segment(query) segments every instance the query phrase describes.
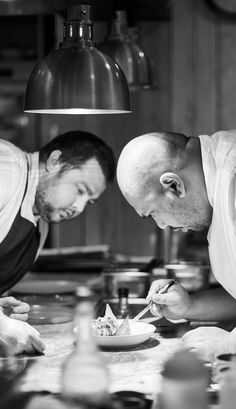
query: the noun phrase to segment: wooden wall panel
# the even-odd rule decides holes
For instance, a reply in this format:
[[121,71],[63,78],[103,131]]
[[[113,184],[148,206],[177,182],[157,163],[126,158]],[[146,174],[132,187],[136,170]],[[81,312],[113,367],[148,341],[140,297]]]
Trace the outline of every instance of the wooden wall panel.
[[189,134],[213,133],[220,129],[228,129],[236,127],[236,81],[235,77],[236,57],[234,53],[236,37],[236,24],[212,11],[203,0],[178,0],[173,3],[173,19],[170,23],[172,32],[170,44],[170,53],[171,65],[170,80],[171,96],[170,100],[171,106],[171,129]]
[[171,109],[171,129],[175,131],[179,131],[189,135],[204,133],[213,133],[216,129],[216,95],[217,91],[216,82],[216,60],[217,62],[216,47],[217,18],[209,9],[203,0],[178,0],[173,3],[173,19],[171,23],[170,58],[170,80],[171,95],[170,99]]
[[193,14],[193,88],[193,130],[194,134],[213,134],[217,129],[217,115],[218,115],[216,102],[217,98],[217,60],[218,56],[217,39],[217,16],[211,12],[203,0],[195,0]]
[[173,6],[173,18],[171,22],[171,28],[172,28],[170,44],[171,60],[170,78],[171,84],[171,99],[172,103],[170,115],[171,115],[171,130],[188,134],[193,134],[193,54],[193,20],[194,0],[179,0],[172,2]]
[[173,2],[174,8],[174,17],[172,23],[172,37],[170,45],[172,59],[170,80],[172,93],[171,97],[172,105],[171,115],[172,121],[172,129],[176,131],[180,131],[189,135],[197,135],[201,133],[213,133],[216,129],[216,122],[217,112],[216,105],[217,93],[216,74],[217,68],[216,64],[217,60],[217,18],[209,9],[203,0],[180,0]]
[[219,94],[220,102],[219,100],[220,108],[220,125],[221,129],[231,129],[236,128],[236,22],[230,22],[222,18],[220,22],[220,59],[219,63],[220,73],[220,96]]

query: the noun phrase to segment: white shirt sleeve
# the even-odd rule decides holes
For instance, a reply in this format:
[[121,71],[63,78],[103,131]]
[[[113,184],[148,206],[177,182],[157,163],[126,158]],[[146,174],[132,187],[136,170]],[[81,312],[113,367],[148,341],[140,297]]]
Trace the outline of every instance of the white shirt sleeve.
[[19,183],[21,178],[20,169],[16,161],[14,161],[14,158],[8,150],[4,152],[1,148],[2,148],[0,143],[0,213],[5,210],[4,209],[14,198]]
[[3,240],[9,231],[19,209],[25,190],[27,175],[27,159],[23,151],[12,144],[4,140],[0,140],[0,242]]

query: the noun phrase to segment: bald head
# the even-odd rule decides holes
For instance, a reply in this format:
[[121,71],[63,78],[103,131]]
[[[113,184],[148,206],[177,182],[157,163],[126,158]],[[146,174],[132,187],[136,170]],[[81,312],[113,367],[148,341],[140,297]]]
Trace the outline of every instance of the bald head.
[[169,226],[187,231],[188,229],[199,230],[209,224],[211,216],[211,211],[207,196],[202,166],[200,143],[198,138],[192,137],[188,138],[182,134],[174,133],[150,133],[138,137],[132,140],[126,145],[122,151],[118,161],[117,172],[117,180],[121,191],[126,199],[134,208],[138,214],[144,217],[151,216],[160,228],[164,228]]
[[122,151],[118,162],[117,171],[117,180],[120,188],[125,196],[131,196],[143,193],[144,186],[147,187],[163,173],[166,172],[172,172],[178,170],[184,166],[187,159],[185,154],[185,150],[188,138],[182,134],[172,133],[149,133],[133,139],[126,145]]

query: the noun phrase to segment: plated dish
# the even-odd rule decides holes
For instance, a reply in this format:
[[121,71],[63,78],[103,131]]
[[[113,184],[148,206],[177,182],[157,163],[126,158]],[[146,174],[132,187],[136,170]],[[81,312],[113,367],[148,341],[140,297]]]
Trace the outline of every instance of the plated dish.
[[128,315],[125,319],[121,320],[118,320],[115,316],[110,307],[107,303],[104,317],[100,317],[96,320],[93,323],[93,327],[94,335],[97,336],[120,336],[129,335],[131,334],[131,330]]
[[[110,336],[103,336],[95,335],[96,340],[98,345],[103,347],[110,348],[128,347],[137,345],[142,343],[148,340],[155,331],[155,325],[140,322],[136,322],[131,319],[129,322],[131,332],[130,335]],[[121,324],[123,320],[118,320]]]
[[125,320],[121,319],[117,319],[108,305],[107,304],[105,315],[104,317],[100,317],[94,321],[93,326],[94,335],[96,339],[98,345],[104,347],[109,348],[113,348],[134,346],[144,342],[149,339],[151,335],[155,332],[155,326],[151,324],[145,323],[139,321],[135,321],[127,317]]

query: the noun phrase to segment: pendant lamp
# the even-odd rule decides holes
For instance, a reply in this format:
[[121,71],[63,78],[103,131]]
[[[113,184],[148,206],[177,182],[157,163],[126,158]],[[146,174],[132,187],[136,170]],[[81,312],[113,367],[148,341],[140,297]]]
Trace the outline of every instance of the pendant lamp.
[[152,79],[150,66],[148,58],[145,52],[141,47],[139,43],[139,36],[138,27],[134,26],[128,28],[129,37],[129,41],[131,45],[136,56],[136,59],[138,67],[138,82],[137,87],[148,89],[154,88],[152,83]]
[[119,64],[125,75],[130,89],[133,90],[144,88],[150,88],[151,84],[150,69],[147,57],[144,51],[143,51],[138,43],[138,33],[137,28],[128,29],[127,14],[125,10],[116,10],[116,16],[111,22],[111,24],[109,32],[103,43],[99,45],[99,50],[107,54]]
[[130,104],[130,99],[127,81],[120,67],[114,60],[95,48],[93,41],[92,30],[93,23],[91,19],[91,6],[87,4],[85,6],[81,4],[68,9],[68,19],[64,26],[64,38],[58,49],[54,50],[37,64],[33,70],[28,81],[25,98],[25,112],[53,114],[105,114],[126,113],[131,111]]

